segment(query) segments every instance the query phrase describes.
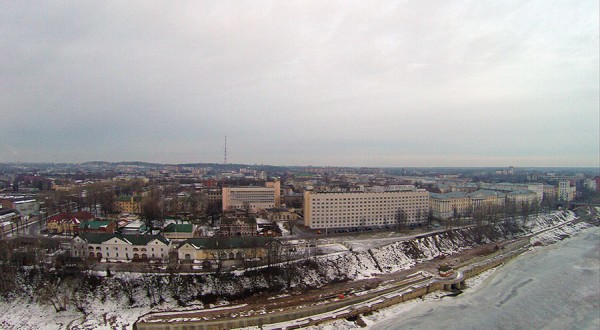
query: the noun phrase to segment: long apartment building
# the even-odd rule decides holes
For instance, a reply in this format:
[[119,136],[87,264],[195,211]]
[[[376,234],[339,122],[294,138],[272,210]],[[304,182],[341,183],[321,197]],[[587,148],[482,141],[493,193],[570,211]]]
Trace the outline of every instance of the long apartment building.
[[393,225],[398,223],[398,217],[401,212],[405,218],[405,224],[412,225],[426,222],[429,210],[429,193],[423,189],[416,189],[408,191],[371,192],[317,192],[307,189],[304,194],[304,225],[313,229],[330,228],[369,227]]
[[269,208],[280,207],[280,182],[276,180],[273,182],[267,182],[264,187],[222,187],[222,208],[224,211],[228,210],[249,208],[253,212],[257,212]]

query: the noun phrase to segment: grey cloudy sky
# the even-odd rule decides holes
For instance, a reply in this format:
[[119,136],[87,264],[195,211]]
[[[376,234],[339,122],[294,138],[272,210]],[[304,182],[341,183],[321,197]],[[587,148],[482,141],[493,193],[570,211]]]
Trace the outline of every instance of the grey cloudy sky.
[[599,5],[597,0],[566,1],[231,1],[137,1],[31,2],[0,0],[0,162],[24,161],[77,162],[92,160],[137,160],[157,162],[223,162],[224,135],[228,136],[228,161],[234,163],[297,165],[404,166],[599,166]]

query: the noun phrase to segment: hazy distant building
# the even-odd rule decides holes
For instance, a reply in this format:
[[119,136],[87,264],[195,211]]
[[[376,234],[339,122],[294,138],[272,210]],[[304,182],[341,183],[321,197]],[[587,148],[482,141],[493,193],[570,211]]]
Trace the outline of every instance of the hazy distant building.
[[307,189],[304,194],[304,225],[313,229],[326,228],[368,227],[393,225],[398,223],[399,212],[403,212],[405,219],[404,224],[413,225],[426,222],[429,210],[429,193],[423,189],[417,189],[413,191],[373,192],[368,193],[358,192],[317,192]]
[[518,191],[512,191],[506,195],[506,200],[515,203],[518,209],[520,209],[525,205],[530,205],[538,201],[536,193],[532,191],[526,190],[520,190]]
[[40,205],[35,199],[31,198],[6,197],[0,200],[3,209],[12,209],[18,211],[21,216],[27,218],[31,216],[39,215]]
[[597,188],[597,183],[595,179],[585,179],[584,182],[584,187],[589,190],[594,191],[596,191],[598,187]]
[[543,198],[546,199],[554,200],[558,198],[557,195],[557,187],[552,185],[543,185]]
[[472,214],[472,212],[482,207],[494,207],[504,205],[505,199],[505,194],[501,192],[489,190],[478,190],[470,193],[460,192],[453,192],[442,194],[434,193],[430,193],[430,202],[431,214],[433,218],[443,220],[461,216],[468,216]]
[[142,213],[142,198],[139,196],[119,196],[115,202],[116,208],[119,212],[131,213],[140,214]]
[[222,209],[225,211],[239,208],[244,209],[248,208],[250,211],[255,212],[269,208],[280,207],[280,183],[278,179],[273,182],[267,182],[264,187],[222,187]]
[[541,202],[544,196],[544,185],[541,183],[515,183],[504,182],[500,183],[496,183],[492,184],[488,183],[481,183],[482,188],[494,190],[499,190],[507,192],[514,191],[519,191],[526,190],[533,191],[536,195],[538,203]]

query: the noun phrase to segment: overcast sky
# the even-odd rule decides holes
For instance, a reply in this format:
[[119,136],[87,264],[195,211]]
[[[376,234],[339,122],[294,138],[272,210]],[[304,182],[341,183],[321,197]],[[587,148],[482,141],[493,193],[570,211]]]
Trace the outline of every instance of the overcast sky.
[[226,134],[229,163],[300,165],[391,166],[599,166],[599,5],[597,0],[533,1],[224,1],[116,1],[0,1],[0,162],[67,162],[135,160],[166,163],[222,162]]

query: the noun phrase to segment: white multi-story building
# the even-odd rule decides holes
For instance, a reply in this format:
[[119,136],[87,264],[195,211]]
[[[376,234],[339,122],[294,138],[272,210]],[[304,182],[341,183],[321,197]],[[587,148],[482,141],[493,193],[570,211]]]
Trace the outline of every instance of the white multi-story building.
[[575,186],[571,186],[571,182],[568,180],[560,180],[558,184],[557,194],[558,200],[567,201],[571,201],[575,198],[576,192],[576,188]]
[[329,228],[366,227],[393,225],[398,223],[399,215],[405,218],[404,224],[413,225],[426,222],[429,211],[429,193],[423,189],[416,189],[412,191],[377,192],[315,192],[309,189],[304,192],[304,225],[314,229]]
[[222,187],[222,208],[225,212],[227,210],[248,208],[253,212],[255,212],[269,208],[280,207],[280,182],[276,180],[273,182],[267,182],[265,187]]

